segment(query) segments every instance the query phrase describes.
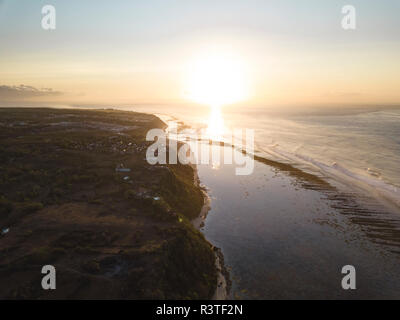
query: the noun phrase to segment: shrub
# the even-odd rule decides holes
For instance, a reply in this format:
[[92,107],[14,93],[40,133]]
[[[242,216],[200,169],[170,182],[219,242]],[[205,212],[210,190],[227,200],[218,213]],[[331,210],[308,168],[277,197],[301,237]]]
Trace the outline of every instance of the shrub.
[[43,204],[39,202],[25,202],[27,203],[23,203],[20,209],[21,209],[23,213],[32,213],[37,211],[43,208]]
[[9,214],[12,210],[13,208],[13,204],[9,200],[2,196],[1,198],[0,196],[0,215],[5,215]]

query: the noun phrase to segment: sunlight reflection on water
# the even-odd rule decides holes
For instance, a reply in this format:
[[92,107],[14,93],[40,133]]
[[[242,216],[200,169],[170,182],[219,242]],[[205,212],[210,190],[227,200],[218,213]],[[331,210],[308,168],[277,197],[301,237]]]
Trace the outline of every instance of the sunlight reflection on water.
[[212,106],[211,109],[210,115],[208,120],[208,124],[207,131],[206,131],[208,139],[210,139],[214,141],[221,141],[223,137],[224,131],[224,121],[222,116],[221,109],[219,106]]

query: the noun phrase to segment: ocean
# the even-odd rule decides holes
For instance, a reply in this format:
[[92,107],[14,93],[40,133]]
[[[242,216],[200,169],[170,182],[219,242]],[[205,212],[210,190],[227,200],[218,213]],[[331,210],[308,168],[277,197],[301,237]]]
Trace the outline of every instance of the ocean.
[[[255,154],[268,158],[293,165],[301,169],[328,179],[333,183],[349,191],[366,193],[389,206],[394,210],[400,210],[400,107],[390,107],[368,106],[366,107],[262,108],[222,108],[220,122],[225,128],[224,132],[229,132],[234,128],[247,128],[255,130]],[[197,109],[190,107],[139,106],[131,108],[134,110],[152,112],[162,115],[169,115],[196,128],[208,127],[211,111],[203,108]]]
[[[228,138],[223,135],[233,128],[249,128],[255,130],[255,155],[286,164],[301,171],[281,169],[282,165],[272,166],[256,160],[253,174],[242,176],[235,175],[235,165],[197,165],[199,177],[211,200],[210,209],[201,232],[214,245],[221,248],[232,282],[230,298],[237,299],[368,299],[397,298],[400,281],[398,262],[400,251],[400,219],[399,200],[400,172],[397,165],[400,159],[400,109],[392,108],[364,107],[360,108],[298,109],[294,110],[266,109],[235,109],[223,108],[216,118],[215,113],[184,108],[174,110],[158,109],[142,109],[137,111],[155,112],[166,121],[172,119],[183,121],[192,130],[199,132],[201,128],[223,126],[225,130],[219,130],[221,141]],[[343,277],[342,268],[349,265],[354,266],[357,273],[357,290],[343,290],[341,283]],[[331,189],[324,184],[300,172],[309,173],[335,187]],[[215,144],[212,148],[230,148]]]

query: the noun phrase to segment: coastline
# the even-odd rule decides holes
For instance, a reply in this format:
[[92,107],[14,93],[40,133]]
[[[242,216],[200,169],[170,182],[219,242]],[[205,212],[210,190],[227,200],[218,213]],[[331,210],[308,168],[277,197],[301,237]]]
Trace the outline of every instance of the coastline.
[[[217,272],[217,279],[216,288],[214,293],[211,300],[224,300],[228,299],[230,295],[230,291],[232,283],[231,281],[229,272],[225,265],[222,250],[211,243],[210,244],[215,256],[215,265]],[[199,213],[199,215],[190,221],[194,228],[200,232],[204,235],[201,230],[204,226],[205,221],[207,217],[208,213],[211,208],[211,199],[209,196],[205,187],[201,185],[201,182],[198,173],[197,165],[193,164],[189,164],[192,169],[194,174],[193,178],[193,182],[194,186],[199,187],[202,193],[204,201],[203,205]],[[168,128],[168,119],[162,117],[158,114],[152,114],[166,124],[166,128]],[[184,125],[184,123],[180,121],[179,126]],[[175,117],[174,120],[178,120]]]
[[[212,249],[215,255],[215,264],[217,272],[217,284],[215,292],[211,300],[224,300],[228,299],[230,293],[231,283],[229,272],[226,267],[224,263],[224,259],[223,254],[221,249],[216,247],[212,244]],[[204,198],[204,203],[202,208],[198,217],[192,220],[191,222],[194,227],[201,232],[201,229],[204,225],[205,220],[211,207],[210,206],[211,200],[206,190],[200,186],[200,181],[196,165],[192,165],[194,172],[194,184],[200,187],[202,191]]]
[[[206,227],[202,230],[210,241],[219,245],[224,251],[224,256],[229,263],[233,283],[231,294],[236,299],[334,299],[369,298],[377,297],[383,285],[385,289],[385,297],[393,298],[396,294],[396,287],[400,279],[397,275],[398,248],[400,243],[398,216],[386,212],[378,207],[369,207],[368,199],[359,199],[354,195],[342,192],[326,181],[287,164],[283,164],[255,157],[255,176],[236,176],[231,165],[220,165],[217,170],[208,166],[198,166],[198,173],[213,199],[212,213],[208,218]],[[357,266],[358,276],[357,281],[360,286],[369,289],[350,293],[342,290],[338,278],[341,268],[348,263]],[[394,281],[389,281],[386,274],[393,274]]]
[[[287,193],[289,186],[294,187],[289,192],[293,195],[301,190],[310,201],[314,202],[316,197],[320,196],[330,209],[328,211],[335,210],[339,217],[335,220],[330,218],[329,211],[326,216],[318,217],[315,221],[325,221],[336,230],[348,228],[344,226],[348,223],[357,228],[362,228],[363,235],[357,233],[356,237],[363,237],[365,236],[374,242],[383,240],[387,240],[386,227],[395,230],[395,222],[389,217],[384,218],[385,226],[381,228],[378,222],[383,217],[378,217],[383,212],[383,208],[370,208],[368,199],[362,198],[363,203],[360,203],[356,195],[342,191],[332,184],[330,180],[308,172],[287,163],[276,161],[256,155],[252,155],[256,163],[263,167],[268,171],[276,171],[288,178],[282,182],[287,185],[282,192]],[[227,299],[229,294],[235,294],[230,291],[231,284],[229,281],[229,273],[224,272],[224,264],[221,249],[213,247],[216,257],[216,265],[218,273],[218,278],[217,287],[212,299]],[[204,225],[204,222],[210,209],[210,200],[206,189],[203,186],[204,203],[199,216],[192,220],[193,227],[201,231]],[[192,165],[195,173],[194,179],[196,184],[200,185],[198,172],[204,172],[203,168]],[[218,234],[223,233],[227,226],[225,221],[221,221],[220,227],[214,227],[215,221],[213,216],[213,226],[208,226],[214,229],[219,228]],[[232,145],[223,146],[234,148],[236,152],[246,154],[245,151]],[[323,204],[318,201],[316,212],[325,208]],[[395,246],[398,241],[397,236],[393,236],[390,240],[394,241]],[[263,205],[254,208],[255,215]],[[206,179],[206,184],[211,189],[210,181]],[[343,251],[348,249],[348,245],[344,244]],[[226,252],[227,256],[232,256],[232,252]],[[242,292],[248,292],[248,288],[243,288]],[[278,209],[286,206],[280,203]],[[219,212],[222,216],[230,214]],[[226,203],[221,207],[226,207],[230,205]],[[222,195],[218,198],[222,199],[226,197]],[[258,188],[264,188],[263,183]],[[341,257],[339,252],[338,257],[338,262]],[[288,210],[295,209],[290,207],[290,204]],[[240,221],[240,217],[236,217],[237,220]],[[276,185],[273,189],[278,190]],[[319,251],[318,247],[313,250]],[[313,219],[311,216],[306,219]],[[234,275],[235,280],[238,275]],[[307,207],[303,210],[309,210]],[[230,238],[229,234],[226,239]],[[292,286],[289,282],[287,285]],[[307,243],[307,246],[312,245]]]
[[[14,198],[11,187],[2,186],[6,196],[0,204],[10,219],[1,222],[7,232],[0,239],[4,249],[21,246],[18,251],[10,251],[7,257],[12,268],[0,263],[0,275],[12,287],[10,274],[16,277],[31,264],[54,262],[57,268],[75,270],[68,277],[70,285],[79,287],[79,279],[90,279],[93,288],[115,283],[124,286],[124,293],[117,292],[118,285],[102,291],[57,292],[59,298],[72,293],[77,299],[97,296],[158,299],[167,299],[174,293],[173,299],[210,299],[221,300],[234,298],[347,298],[346,294],[337,289],[336,274],[344,264],[352,263],[360,268],[359,284],[371,289],[352,295],[358,298],[374,298],[383,285],[389,298],[397,295],[397,262],[400,245],[400,219],[366,199],[341,191],[329,181],[290,165],[254,155],[256,175],[250,178],[233,175],[229,166],[221,166],[216,170],[208,166],[183,165],[149,166],[144,155],[146,145],[142,137],[148,128],[156,126],[165,129],[166,123],[154,115],[107,110],[84,111],[36,109],[43,117],[30,117],[28,110],[2,110],[6,119],[0,128],[13,140],[4,142],[6,152],[20,157],[8,164],[6,174],[18,177],[13,188],[25,186],[18,181],[36,181],[37,189],[47,191],[31,194],[28,185],[23,199]],[[22,283],[12,292],[5,287],[0,292],[0,296],[15,298],[47,298],[40,292],[26,291],[30,284]],[[126,286],[128,273],[141,258],[144,268],[134,270],[132,281],[135,285]],[[148,274],[156,267],[175,278],[167,279],[160,273]],[[159,291],[161,281],[167,281],[168,290]],[[15,165],[25,163],[38,169],[30,170]],[[213,196],[213,206],[211,211],[209,194]],[[130,171],[118,172],[121,165]],[[65,159],[77,166],[66,166]],[[315,288],[304,290],[310,282]],[[229,262],[229,274],[223,259]],[[224,251],[216,247],[211,244],[216,242]],[[299,265],[295,273],[291,265]],[[390,282],[385,274],[393,274]],[[221,188],[221,181],[230,188]],[[160,256],[162,263],[154,264]],[[27,270],[28,279],[33,270]],[[289,277],[280,277],[281,271]],[[144,227],[149,231],[143,236]],[[269,286],[263,285],[266,278]],[[26,128],[32,128],[34,135]],[[209,219],[205,228],[204,220]]]

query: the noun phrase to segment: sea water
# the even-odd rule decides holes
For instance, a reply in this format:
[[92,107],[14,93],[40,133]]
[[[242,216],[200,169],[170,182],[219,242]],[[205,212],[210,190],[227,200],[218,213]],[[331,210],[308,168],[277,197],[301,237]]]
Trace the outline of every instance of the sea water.
[[[221,123],[224,127],[224,132],[229,133],[235,128],[248,129],[255,129],[255,153],[263,157],[291,164],[303,170],[325,177],[347,189],[369,194],[383,201],[389,205],[393,205],[392,209],[400,212],[400,107],[365,106],[367,107],[299,107],[293,108],[261,107],[221,107]],[[206,108],[159,106],[135,106],[134,110],[153,112],[158,114],[172,116],[177,120],[181,120],[195,128],[207,128],[211,119],[212,112]]]
[[[400,158],[400,110],[393,108],[370,108],[274,110],[260,109],[239,110],[227,109],[221,111],[223,127],[227,128],[251,128],[255,130],[256,154],[271,159],[287,163],[323,178],[338,187],[338,195],[305,187],[299,179],[275,168],[256,161],[253,174],[246,176],[236,176],[235,165],[198,165],[199,176],[211,199],[211,208],[202,230],[209,241],[221,248],[232,279],[231,298],[279,299],[296,298],[312,299],[331,298],[355,299],[364,298],[397,298],[400,286],[400,273],[398,266],[400,247],[400,212],[397,206],[399,198],[397,189],[400,184],[398,165]],[[192,128],[208,127],[207,116],[185,109],[168,114],[191,124]],[[340,284],[344,275],[340,272],[346,264],[356,267],[357,290],[344,290]],[[148,111],[162,113],[161,117],[167,119],[165,109]],[[378,202],[382,198],[388,199],[393,206]],[[228,148],[219,145],[212,148]]]

